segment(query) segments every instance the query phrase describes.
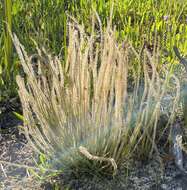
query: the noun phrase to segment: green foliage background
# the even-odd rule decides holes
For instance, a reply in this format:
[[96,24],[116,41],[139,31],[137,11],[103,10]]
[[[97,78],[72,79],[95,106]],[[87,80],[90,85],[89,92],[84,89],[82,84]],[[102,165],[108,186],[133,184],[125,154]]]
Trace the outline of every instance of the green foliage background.
[[[145,40],[151,45],[155,44],[156,35],[163,52],[168,55],[163,57],[163,62],[167,61],[171,63],[175,62],[173,50],[172,49],[173,45],[177,46],[184,55],[187,51],[187,45],[186,41],[187,35],[187,2],[184,0],[78,0],[12,0],[12,3],[11,13],[4,14],[5,12],[5,2],[11,2],[10,0],[5,0],[0,2],[0,82],[1,99],[4,97],[14,95],[15,83],[14,79],[19,69],[19,63],[15,51],[14,52],[13,59],[8,58],[8,64],[13,69],[5,69],[5,51],[6,47],[5,28],[6,15],[9,14],[12,16],[12,31],[16,33],[23,44],[29,53],[33,53],[34,49],[34,44],[31,38],[40,45],[47,47],[52,53],[57,54],[64,58],[66,55],[66,29],[67,15],[71,15],[80,23],[84,23],[87,32],[91,31],[91,22],[94,9],[100,17],[103,27],[105,27],[108,19],[109,19],[111,7],[113,6],[113,13],[112,18],[113,24],[116,28],[116,34],[119,38],[119,40],[129,40],[135,47],[140,49]],[[11,79],[6,77],[12,75]]]

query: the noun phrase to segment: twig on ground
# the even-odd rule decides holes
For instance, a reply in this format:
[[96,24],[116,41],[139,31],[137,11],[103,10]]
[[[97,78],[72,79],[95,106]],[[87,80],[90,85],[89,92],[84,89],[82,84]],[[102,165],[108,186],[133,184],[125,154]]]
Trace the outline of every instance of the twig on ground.
[[82,154],[87,158],[91,160],[102,161],[110,162],[113,167],[114,171],[113,175],[114,174],[115,176],[117,169],[117,165],[114,159],[112,158],[107,158],[95,156],[90,154],[86,148],[81,146],[79,148],[80,153]]

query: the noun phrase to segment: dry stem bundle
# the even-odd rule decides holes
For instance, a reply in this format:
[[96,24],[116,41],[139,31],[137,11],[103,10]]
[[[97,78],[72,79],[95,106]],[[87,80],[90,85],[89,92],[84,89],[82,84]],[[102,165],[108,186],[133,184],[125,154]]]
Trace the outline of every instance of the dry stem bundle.
[[[26,78],[18,76],[17,81],[19,88],[19,93],[23,108],[25,121],[25,133],[29,141],[37,152],[45,154],[58,169],[68,166],[83,167],[91,164],[96,166],[96,162],[102,168],[112,168],[112,164],[105,161],[110,158],[118,164],[125,158],[131,157],[134,150],[147,150],[151,153],[155,147],[155,141],[158,121],[162,112],[162,106],[167,100],[167,104],[169,111],[169,123],[174,118],[174,110],[178,103],[180,87],[178,79],[169,71],[162,69],[162,73],[158,73],[156,57],[152,57],[145,49],[143,62],[140,58],[139,54],[128,44],[120,45],[115,36],[115,31],[111,30],[110,26],[103,32],[102,41],[96,35],[87,36],[83,30],[79,30],[74,25],[70,25],[69,29],[68,56],[64,66],[57,57],[53,57],[38,49],[38,54],[41,58],[43,52],[45,55],[45,61],[38,60],[38,64],[37,71],[33,69],[32,62],[23,47],[15,36],[13,37],[16,48],[24,70]],[[94,155],[94,159],[90,159],[79,152],[80,147],[84,147],[90,155]],[[150,65],[152,70],[150,75]],[[103,158],[99,162],[98,158]],[[84,166],[79,164],[83,162]],[[149,63],[149,70],[147,64],[147,63]]]

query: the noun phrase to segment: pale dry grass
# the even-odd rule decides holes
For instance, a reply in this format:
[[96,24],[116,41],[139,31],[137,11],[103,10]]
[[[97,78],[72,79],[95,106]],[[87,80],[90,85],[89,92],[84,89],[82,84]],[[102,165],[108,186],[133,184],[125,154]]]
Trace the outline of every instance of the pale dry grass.
[[39,153],[44,154],[48,161],[44,167],[52,167],[60,171],[66,168],[74,168],[82,170],[90,168],[99,170],[110,169],[115,173],[117,168],[116,167],[121,161],[130,159],[135,151],[139,153],[145,152],[147,154],[151,155],[153,151],[157,151],[155,142],[157,131],[157,124],[163,111],[163,105],[167,105],[168,121],[168,126],[174,118],[177,105],[179,99],[180,85],[178,80],[171,72],[164,67],[159,72],[157,68],[158,62],[157,56],[151,56],[149,52],[145,49],[142,58],[126,41],[122,44],[116,41],[115,32],[109,26],[100,37],[93,35],[89,36],[84,33],[83,27],[70,24],[68,38],[68,51],[67,60],[64,65],[57,57],[53,57],[44,51],[38,50],[38,67],[34,69],[31,57],[30,58],[14,34],[13,39],[26,76],[25,78],[18,76],[17,81],[19,88],[19,93],[22,104],[25,121],[25,134],[34,149]]

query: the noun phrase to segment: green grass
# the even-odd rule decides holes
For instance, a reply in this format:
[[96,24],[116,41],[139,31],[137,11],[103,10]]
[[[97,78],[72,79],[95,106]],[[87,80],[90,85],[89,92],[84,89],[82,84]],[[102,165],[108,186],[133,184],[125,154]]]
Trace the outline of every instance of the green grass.
[[[163,53],[162,59],[172,64],[176,62],[172,48],[175,44],[180,50],[183,53],[187,52],[187,43],[184,42],[187,37],[187,26],[186,22],[187,8],[187,4],[185,0],[139,0],[135,1],[129,0],[83,0],[77,1],[73,0],[69,1],[49,0],[14,0],[16,1],[7,0],[0,3],[0,15],[3,19],[0,20],[0,43],[2,48],[0,50],[0,88],[8,91],[8,94],[11,94],[15,80],[15,76],[19,67],[16,57],[12,55],[12,46],[10,37],[7,32],[7,27],[4,22],[8,22],[11,30],[12,26],[14,31],[30,53],[34,53],[35,45],[30,39],[36,41],[39,46],[44,46],[49,49],[52,53],[66,59],[67,28],[66,27],[67,15],[74,16],[78,23],[84,23],[85,29],[89,34],[91,31],[91,25],[93,10],[97,12],[100,18],[103,28],[106,27],[107,20],[110,16],[111,9],[113,6],[113,11],[112,18],[113,24],[116,28],[116,35],[120,41],[124,41],[126,39],[132,43],[134,47],[140,49],[146,40],[151,47],[156,43],[160,45]],[[99,24],[96,24],[98,29],[99,31]]]
[[12,13],[11,15],[12,9],[12,4],[11,0],[4,0],[4,9],[3,13],[4,17],[3,16],[4,20],[1,24],[3,27],[3,29],[1,29],[2,33],[0,42],[2,46],[1,53],[2,59],[1,57],[0,64],[0,87],[1,91],[0,96],[0,102],[1,100],[1,96],[5,96],[4,95],[2,91],[6,90],[11,89],[8,93],[14,92],[14,87],[12,86],[13,80],[14,82],[13,73],[13,45],[12,40],[9,34],[12,30]]

